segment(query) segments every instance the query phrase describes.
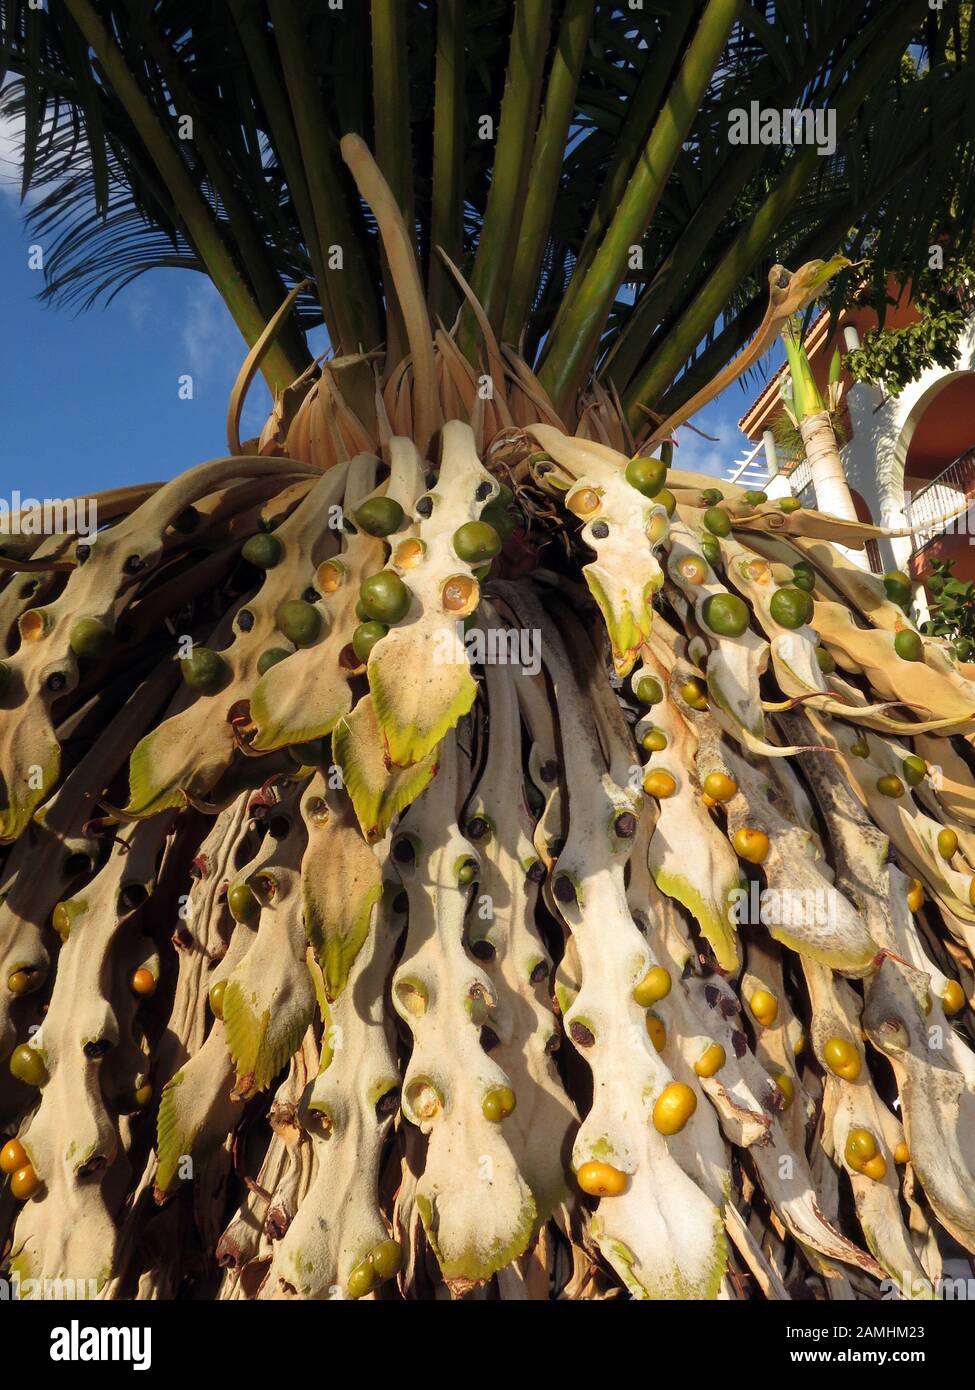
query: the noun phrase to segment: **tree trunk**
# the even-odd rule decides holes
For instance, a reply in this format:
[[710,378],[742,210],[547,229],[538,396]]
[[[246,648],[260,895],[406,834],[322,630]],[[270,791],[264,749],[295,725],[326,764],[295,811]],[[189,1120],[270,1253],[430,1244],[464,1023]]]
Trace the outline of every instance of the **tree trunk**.
[[817,509],[838,518],[853,521],[858,519],[852,496],[848,485],[828,412],[822,411],[800,421],[799,427],[810,469],[815,492]]

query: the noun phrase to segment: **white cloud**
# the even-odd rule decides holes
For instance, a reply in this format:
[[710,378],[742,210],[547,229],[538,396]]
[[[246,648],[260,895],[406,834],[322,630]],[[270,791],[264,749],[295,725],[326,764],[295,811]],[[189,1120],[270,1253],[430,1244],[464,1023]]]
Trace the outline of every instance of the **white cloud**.
[[[213,283],[201,275],[195,275],[189,290],[186,313],[179,332],[186,360],[185,370],[193,376],[195,392],[221,392],[228,397],[234,381],[247,353],[246,345]],[[259,434],[271,407],[271,397],[259,375],[252,384],[246,399],[241,423],[242,433],[246,436]]]
[[226,376],[228,362],[239,359],[245,350],[240,337],[219,294],[211,282],[202,275],[194,275],[187,298],[187,307],[180,334],[182,346],[186,356],[186,368],[200,384],[212,383]]
[[694,416],[694,424],[707,435],[714,436],[714,440],[704,438],[685,424],[677,432],[678,446],[675,452],[674,467],[684,471],[705,473],[717,477],[724,477],[734,463],[753,447],[737,427],[736,418],[741,408],[740,401],[733,402],[734,417],[720,399]]

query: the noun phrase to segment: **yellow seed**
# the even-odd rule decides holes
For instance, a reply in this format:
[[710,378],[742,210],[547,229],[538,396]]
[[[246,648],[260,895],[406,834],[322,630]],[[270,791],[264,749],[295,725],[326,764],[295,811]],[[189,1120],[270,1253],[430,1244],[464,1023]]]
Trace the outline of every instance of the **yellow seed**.
[[29,1163],[14,1173],[10,1181],[10,1191],[16,1200],[25,1201],[34,1195],[40,1188],[40,1180],[33,1166]]
[[30,988],[33,976],[31,972],[23,970],[16,970],[8,977],[8,987],[11,993],[18,994],[26,993]]
[[948,827],[939,832],[937,843],[940,856],[949,861],[957,851],[959,843],[957,833]]
[[709,568],[706,561],[700,556],[690,554],[682,557],[677,563],[677,570],[682,579],[687,583],[694,586],[700,585],[706,580]]
[[878,1155],[877,1141],[870,1131],[863,1128],[853,1128],[848,1133],[845,1148],[845,1158],[848,1165],[856,1171],[861,1171],[864,1164]]
[[716,802],[724,802],[733,798],[738,790],[738,785],[734,778],[724,773],[715,772],[707,775],[702,785],[704,793]]
[[966,1003],[966,997],[963,989],[958,981],[952,979],[947,981],[942,996],[942,1005],[944,1013],[949,1017],[959,1013]]
[[778,1006],[776,997],[769,991],[762,989],[757,989],[749,1000],[751,1010],[757,1021],[766,1026],[770,1026],[777,1017]]
[[642,1007],[647,1008],[666,997],[671,991],[672,983],[669,972],[663,967],[658,965],[651,968],[635,987],[633,993],[633,997],[636,1003]]
[[655,1103],[652,1114],[653,1124],[662,1135],[672,1135],[681,1131],[696,1110],[697,1102],[695,1092],[686,1083],[674,1082],[666,1086]]
[[590,1161],[581,1165],[576,1174],[576,1179],[580,1188],[589,1195],[600,1197],[611,1197],[621,1195],[628,1187],[628,1176],[623,1172],[607,1163],[595,1161]]
[[398,543],[392,555],[393,562],[400,568],[406,570],[416,567],[420,562],[426,550],[426,546],[424,542],[416,538],[408,538]]
[[724,1047],[719,1043],[711,1042],[694,1065],[694,1069],[697,1075],[706,1078],[713,1076],[723,1067],[726,1061],[726,1053]]
[[783,1072],[774,1074],[773,1079],[776,1086],[784,1098],[784,1108],[788,1109],[794,1101],[795,1093],[795,1088],[793,1080],[789,1074]]
[[566,502],[567,508],[579,517],[586,517],[600,508],[600,497],[594,489],[586,487],[578,490],[569,497]]
[[29,1164],[29,1158],[22,1144],[16,1139],[10,1139],[0,1151],[0,1171],[8,1175],[13,1173]]
[[893,1155],[895,1164],[900,1165],[906,1164],[910,1158],[909,1150],[906,1141],[902,1140],[895,1147]]
[[668,740],[666,734],[660,729],[654,727],[647,730],[642,737],[641,742],[643,748],[649,752],[654,752],[663,751],[668,745]]
[[316,573],[316,584],[322,593],[329,594],[336,592],[341,585],[345,575],[345,567],[339,562],[329,560],[320,565]]
[[135,994],[142,996],[150,996],[156,991],[157,981],[149,970],[143,967],[135,970],[130,978],[130,987]]
[[667,1035],[665,1026],[660,1019],[651,1013],[646,1014],[646,1029],[655,1049],[658,1053],[662,1051],[666,1044]]
[[441,589],[441,599],[443,608],[447,611],[463,616],[470,614],[479,602],[480,592],[479,585],[473,578],[463,575],[455,575],[446,580]]
[[872,1158],[863,1163],[860,1171],[866,1176],[875,1181],[882,1181],[886,1174],[887,1170],[887,1166],[886,1161],[882,1154],[878,1153]]
[[860,1074],[861,1066],[860,1054],[854,1044],[847,1039],[835,1035],[827,1041],[824,1047],[824,1062],[834,1074],[848,1081],[855,1081]]
[[758,865],[764,862],[770,852],[770,842],[768,837],[763,831],[752,828],[743,828],[734,832],[732,839],[732,844],[737,855],[748,862]]
[[643,782],[644,792],[658,799],[665,799],[674,795],[677,789],[676,779],[670,773],[663,770],[656,770],[648,773]]
[[693,709],[701,711],[708,709],[706,689],[698,679],[692,678],[682,685],[680,691],[682,699]]
[[907,893],[907,905],[912,913],[918,912],[923,904],[924,900],[924,887],[921,880],[915,878],[910,880],[909,887]]

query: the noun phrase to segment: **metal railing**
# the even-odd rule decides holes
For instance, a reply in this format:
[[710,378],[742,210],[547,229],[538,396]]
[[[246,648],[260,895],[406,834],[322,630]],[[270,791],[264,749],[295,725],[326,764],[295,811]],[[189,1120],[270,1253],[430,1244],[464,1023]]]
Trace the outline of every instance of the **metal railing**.
[[[946,530],[951,513],[962,510],[966,500],[975,500],[975,444],[914,495],[906,495],[905,512],[910,527],[922,527],[911,536],[912,549],[915,554]],[[924,524],[931,521],[930,527]]]

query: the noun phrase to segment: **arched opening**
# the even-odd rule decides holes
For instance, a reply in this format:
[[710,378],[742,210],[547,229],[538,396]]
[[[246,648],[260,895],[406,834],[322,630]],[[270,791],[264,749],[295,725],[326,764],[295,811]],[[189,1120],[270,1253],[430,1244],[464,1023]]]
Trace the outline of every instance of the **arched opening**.
[[[921,528],[910,540],[910,570],[918,577],[922,577],[932,557],[955,560],[958,578],[975,578],[975,515],[966,510],[966,502],[975,502],[975,372],[964,370],[944,374],[917,398],[904,422],[895,448],[902,481],[905,514],[912,526]],[[959,511],[963,514],[955,521],[945,522],[944,518]]]

